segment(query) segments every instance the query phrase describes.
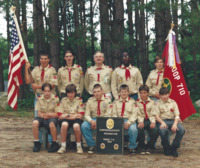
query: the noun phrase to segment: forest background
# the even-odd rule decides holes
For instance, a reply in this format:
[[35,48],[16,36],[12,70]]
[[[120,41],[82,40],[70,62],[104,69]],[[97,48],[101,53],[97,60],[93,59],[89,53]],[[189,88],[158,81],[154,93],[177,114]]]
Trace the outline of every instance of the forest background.
[[[174,30],[176,34],[177,45],[182,64],[182,68],[186,82],[191,94],[192,101],[194,102],[200,99],[200,91],[199,87],[200,79],[200,16],[200,0],[5,0],[0,2],[1,13],[5,15],[6,24],[4,25],[6,32],[6,37],[3,36],[4,32],[0,34],[0,92],[5,91],[5,86],[8,76],[8,63],[10,46],[11,16],[9,9],[12,5],[16,7],[16,14],[21,30],[24,43],[29,60],[33,66],[39,66],[39,53],[46,52],[50,54],[51,60],[51,65],[58,70],[63,64],[63,54],[66,49],[72,50],[76,59],[76,63],[82,66],[84,71],[93,64],[93,54],[100,49],[105,55],[105,64],[111,66],[113,69],[120,64],[119,56],[123,51],[127,51],[132,60],[132,64],[140,69],[145,83],[149,73],[154,67],[153,61],[156,55],[162,55],[166,41],[165,40],[171,27],[169,26],[172,21],[175,25]],[[23,84],[20,88],[19,101],[19,109],[33,108],[33,99],[34,95],[30,90],[30,85]],[[24,76],[24,67],[22,70],[22,76]],[[31,20],[31,25],[26,22]],[[31,12],[27,7],[31,8]],[[200,112],[199,108],[195,108]]]

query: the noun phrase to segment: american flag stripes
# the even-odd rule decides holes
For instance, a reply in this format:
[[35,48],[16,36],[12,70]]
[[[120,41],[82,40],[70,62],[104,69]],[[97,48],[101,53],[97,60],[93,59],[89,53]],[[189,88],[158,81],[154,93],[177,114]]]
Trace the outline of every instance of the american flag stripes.
[[17,108],[17,99],[19,91],[19,85],[22,84],[21,69],[25,61],[24,53],[22,47],[19,36],[20,36],[17,31],[18,24],[17,26],[17,21],[13,19],[12,21],[11,40],[10,56],[9,61],[8,81],[8,103],[12,108],[16,110]]

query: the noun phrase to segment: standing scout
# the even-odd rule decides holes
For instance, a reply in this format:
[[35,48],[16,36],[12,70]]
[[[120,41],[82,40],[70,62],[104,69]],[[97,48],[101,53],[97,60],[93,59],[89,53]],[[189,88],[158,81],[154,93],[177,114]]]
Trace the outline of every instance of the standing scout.
[[[46,82],[50,83],[53,89],[52,92],[54,94],[56,93],[54,88],[57,84],[57,74],[55,68],[53,68],[50,64],[49,65],[50,59],[48,54],[40,54],[40,66],[36,66],[33,70],[30,76],[28,71],[30,67],[30,63],[26,63],[25,70],[25,80],[27,84],[29,84],[31,83],[32,88],[38,96],[41,94],[42,94],[42,85]],[[31,80],[31,75],[33,79],[33,81],[31,81]],[[35,112],[36,117],[37,116],[37,112]],[[36,104],[36,100],[35,98],[35,102]]]
[[100,84],[95,84],[93,90],[93,92],[94,96],[88,99],[88,101],[86,105],[85,116],[85,120],[81,126],[81,130],[85,138],[86,142],[89,147],[88,153],[92,153],[94,152],[95,142],[92,135],[92,130],[95,130],[96,128],[96,117],[110,117],[111,115],[111,102],[110,98],[104,96],[103,91],[103,90]]
[[164,67],[164,61],[162,57],[156,56],[155,61],[154,59],[154,64],[156,68],[156,69],[151,71],[147,79],[146,84],[149,88],[149,96],[150,96],[152,100],[157,101],[160,97],[159,95],[159,91],[162,86],[163,81]]
[[143,80],[140,72],[139,69],[131,65],[130,62],[131,60],[127,52],[123,52],[125,53],[122,53],[121,58],[122,65],[116,68],[113,73],[112,75],[112,79],[111,86],[113,96],[117,99],[119,95],[119,89],[122,84],[124,84],[128,85],[130,97],[136,100],[137,100],[138,96],[139,85],[143,84]]
[[111,99],[112,99],[111,90],[111,84],[112,68],[103,64],[104,60],[104,55],[103,53],[98,51],[94,54],[94,58],[95,66],[89,67],[86,72],[85,77],[85,88],[90,95],[93,95],[93,88],[95,84],[100,84],[103,90],[105,95]]
[[126,85],[121,85],[119,89],[120,96],[116,99],[115,100],[113,104],[112,115],[112,117],[120,117],[124,118],[124,129],[127,130],[128,130],[129,140],[129,145],[128,147],[130,151],[130,153],[135,154],[136,152],[137,143],[136,142],[138,134],[137,126],[136,122],[137,118],[138,109],[135,105],[135,101],[131,98],[129,96],[129,87]]
[[77,153],[83,153],[83,150],[81,146],[81,131],[80,127],[83,121],[84,109],[83,110],[84,105],[81,98],[80,97],[76,97],[76,86],[73,84],[68,84],[66,88],[66,96],[68,97],[64,97],[61,101],[60,105],[59,106],[58,113],[60,121],[61,133],[61,147],[58,151],[58,153],[62,153],[66,152],[66,144],[67,132],[70,127],[74,127],[73,128],[75,134],[77,150]]
[[55,141],[57,141],[57,132],[56,128],[57,124],[57,109],[59,102],[59,98],[51,93],[52,89],[52,86],[48,83],[44,83],[41,88],[43,93],[43,94],[38,97],[38,101],[37,101],[35,109],[38,111],[37,116],[33,122],[33,127],[32,127],[34,139],[34,143],[33,152],[39,152],[40,150],[41,144],[39,141],[39,127],[40,127],[44,126],[48,131],[48,133],[52,135],[53,141],[50,148],[49,147],[48,152],[57,152],[58,148],[59,150],[59,144]]
[[[156,125],[156,113],[155,104],[153,100],[152,100],[148,97],[149,93],[149,87],[146,85],[141,85],[139,89],[140,97],[137,101],[137,105],[139,109],[138,116],[138,147],[141,155],[142,154],[152,154],[154,149],[154,144],[155,144],[159,134],[158,132],[158,128]],[[144,132],[146,129],[150,137],[149,141],[148,141],[146,146],[145,142],[145,134]]]
[[73,83],[76,86],[77,92],[78,95],[81,96],[84,88],[84,77],[83,73],[82,68],[80,65],[74,64],[74,57],[71,51],[69,50],[68,49],[65,53],[64,57],[65,65],[58,70],[58,87],[59,91],[61,94],[61,99],[66,96],[65,90],[66,86]]
[[[179,115],[180,115],[178,107],[176,102],[173,100],[169,98],[169,89],[165,87],[162,87],[159,92],[160,96],[160,100],[157,103],[157,112],[156,119],[158,123],[159,129],[159,133],[161,137],[162,142],[160,143],[163,145],[164,153],[167,156],[171,155],[175,157],[178,157],[177,148],[181,147],[180,146],[180,141],[181,141],[183,136],[185,133],[185,131],[181,123],[179,123],[180,118]],[[168,139],[168,130],[173,131],[171,132],[176,133],[176,135],[171,145]]]

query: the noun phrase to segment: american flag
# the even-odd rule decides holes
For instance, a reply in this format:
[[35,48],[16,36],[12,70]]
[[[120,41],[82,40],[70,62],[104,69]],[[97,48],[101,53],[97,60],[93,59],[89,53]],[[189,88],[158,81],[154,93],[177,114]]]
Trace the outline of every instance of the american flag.
[[17,20],[15,24],[15,20],[13,18],[12,22],[11,39],[10,57],[9,60],[8,83],[8,103],[10,106],[11,107],[16,110],[17,108],[17,99],[19,92],[19,85],[23,83],[21,75],[21,69],[23,65],[25,62],[24,52],[23,52],[21,44],[19,37],[19,35],[16,28]]

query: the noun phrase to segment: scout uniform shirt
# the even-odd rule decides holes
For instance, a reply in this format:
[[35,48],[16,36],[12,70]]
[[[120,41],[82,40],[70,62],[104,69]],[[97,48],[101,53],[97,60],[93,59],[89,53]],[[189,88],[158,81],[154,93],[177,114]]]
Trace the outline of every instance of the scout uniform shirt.
[[156,111],[158,116],[162,119],[172,119],[174,120],[175,118],[179,118],[179,114],[180,115],[178,107],[176,102],[173,100],[169,98],[167,102],[163,102],[161,99],[157,101],[156,110],[158,111]]
[[38,111],[40,111],[44,113],[56,113],[58,111],[59,99],[58,97],[53,94],[52,93],[49,99],[45,99],[43,94],[39,96],[38,95],[38,100],[37,100],[35,109]]
[[140,85],[143,84],[143,80],[140,72],[139,69],[131,65],[130,65],[127,67],[126,67],[122,64],[121,66],[117,67],[114,71],[112,76],[112,80],[111,84],[112,94],[114,95],[115,99],[117,99],[119,94],[118,95],[119,87],[123,84],[124,84],[128,85],[129,89],[129,91],[130,95],[135,94],[137,94],[139,89]]
[[128,119],[127,123],[129,124],[133,124],[137,119],[138,108],[137,107],[134,100],[133,99],[129,97],[124,101],[119,97],[113,102],[112,115],[112,117],[120,117]]
[[72,67],[72,69],[68,69],[68,67],[67,66],[63,67],[61,67],[58,71],[58,86],[60,93],[65,93],[65,90],[66,86],[73,83],[76,87],[78,95],[79,93],[81,96],[84,88],[84,75],[82,69],[82,67],[76,64],[75,63]]
[[68,97],[64,97],[61,101],[61,103],[60,103],[58,112],[68,114],[80,114],[84,115],[84,105],[82,99],[80,97],[76,97],[72,100],[71,101]]
[[101,117],[110,117],[111,115],[112,106],[112,102],[111,102],[110,98],[103,96],[102,97],[100,100],[97,100],[94,96],[89,98],[87,104],[86,102],[85,118],[88,122],[91,122],[92,118]]
[[[47,82],[48,83],[52,84],[53,85],[57,85],[57,74],[55,68],[54,68],[50,65],[47,66],[47,67],[43,69],[42,66],[38,66],[34,68],[32,72],[32,76],[34,80],[34,81],[37,85],[41,85]],[[36,89],[36,93],[42,94],[42,90],[40,89]],[[55,94],[55,87],[52,91],[53,94]]]
[[151,123],[156,123],[156,110],[154,101],[152,100],[148,97],[148,98],[146,102],[142,101],[142,99],[141,98],[136,101],[137,105],[139,109],[138,116],[138,123],[143,122],[145,122],[143,121],[149,119]]
[[89,94],[93,95],[93,86],[98,83],[99,84],[100,84],[105,94],[110,93],[111,93],[111,84],[112,70],[113,72],[112,68],[103,64],[101,68],[97,68],[97,66],[96,65],[88,68],[85,75],[85,88]]
[[162,87],[163,79],[164,70],[160,71],[159,72],[156,68],[156,70],[152,70],[149,75],[147,79],[146,84],[149,88],[149,94],[150,96],[154,96],[156,94],[154,93],[159,93],[160,88]]

